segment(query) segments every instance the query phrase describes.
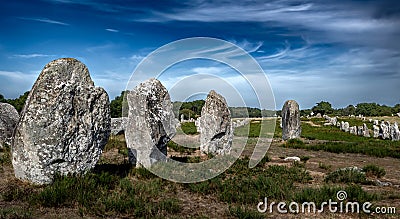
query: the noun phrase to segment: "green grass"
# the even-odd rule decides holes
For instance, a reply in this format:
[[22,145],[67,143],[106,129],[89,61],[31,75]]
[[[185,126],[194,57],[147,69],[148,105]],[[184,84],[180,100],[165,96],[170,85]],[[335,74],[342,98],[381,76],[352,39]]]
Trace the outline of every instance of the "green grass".
[[[328,142],[318,142],[314,144],[306,144],[299,140],[290,140],[281,146],[285,147],[299,149],[304,149],[318,151],[320,150],[334,153],[358,153],[378,157],[387,157],[400,158],[400,141],[394,141],[370,138],[355,135],[341,131],[338,127],[329,126],[314,127],[304,122],[307,120],[303,120],[302,125],[302,132],[301,137],[312,140],[323,140]],[[324,120],[314,118],[310,120],[317,124],[325,122]],[[359,120],[354,120],[359,122]]]
[[200,134],[197,131],[197,129],[194,122],[183,122],[185,123],[181,123],[181,128],[184,133],[189,135],[193,135]]
[[379,200],[380,198],[377,194],[369,193],[363,190],[360,185],[350,185],[345,187],[339,186],[324,185],[319,188],[313,188],[307,187],[302,189],[294,195],[292,200],[298,203],[309,202],[314,202],[318,206],[320,206],[322,202],[326,202],[330,199],[337,202],[337,195],[336,197],[338,191],[346,191],[347,195],[346,201],[356,201],[362,203],[369,201]]
[[250,170],[248,167],[249,158],[237,160],[232,167],[222,174],[210,180],[203,182],[184,185],[191,191],[205,195],[216,194],[221,201],[232,204],[256,204],[265,197],[283,200],[290,198],[295,190],[294,183],[305,183],[310,182],[311,178],[307,171],[301,165],[295,165],[291,167],[281,166],[275,165],[262,168],[263,164],[269,160],[267,159],[264,160],[254,168]]
[[[268,137],[272,137],[272,134],[275,121],[274,119],[266,119],[264,120],[253,120],[249,123],[243,126],[235,128],[234,133],[235,136],[245,137],[248,136],[249,138]],[[261,131],[262,128],[262,133]]]
[[314,145],[310,144],[300,144],[288,145],[284,144],[281,146],[285,147],[299,149],[304,149],[316,151],[325,151],[335,153],[358,153],[376,157],[387,157],[400,158],[400,147],[390,142],[362,142],[358,143],[354,142],[325,142],[323,143],[319,143]]
[[14,207],[5,207],[0,209],[0,218],[11,218],[28,219],[33,218],[32,211],[32,210],[28,208]]
[[35,206],[58,208],[63,207],[71,208],[78,207],[83,214],[89,214],[101,216],[120,215],[124,217],[152,217],[178,213],[180,211],[179,200],[173,197],[169,197],[174,191],[174,184],[169,184],[165,185],[165,181],[157,177],[144,168],[136,168],[131,171],[129,178],[105,172],[93,173],[89,173],[83,176],[57,176],[51,185],[39,187],[37,186],[28,186],[28,188],[13,186],[3,193],[1,199],[8,202],[15,201],[22,201],[30,203],[30,205]]
[[172,149],[177,152],[181,153],[182,154],[188,154],[193,153],[196,149],[197,148],[192,148],[183,146],[179,144],[178,144],[171,140],[167,143],[167,147],[171,148]]
[[264,217],[264,215],[255,210],[254,209],[243,206],[230,206],[229,209],[229,214],[234,217],[244,219],[263,219]]

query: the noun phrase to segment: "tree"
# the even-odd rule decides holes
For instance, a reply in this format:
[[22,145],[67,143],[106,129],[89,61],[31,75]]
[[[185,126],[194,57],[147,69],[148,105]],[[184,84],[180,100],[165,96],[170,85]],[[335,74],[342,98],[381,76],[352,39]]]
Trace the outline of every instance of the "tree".
[[356,112],[356,108],[352,105],[350,105],[348,106],[342,110],[342,115],[344,116],[355,115]]
[[25,104],[27,98],[29,94],[29,91],[26,91],[24,94],[19,96],[18,98],[14,99],[8,99],[7,102],[15,107],[15,109],[19,112],[21,112]]
[[0,102],[4,102],[3,103],[7,102],[3,95],[1,93],[0,96]]
[[330,103],[328,102],[322,101],[318,103],[317,104],[317,105],[312,108],[312,111],[317,114],[318,113],[320,113],[322,115],[334,113],[332,112],[334,111]]
[[[126,91],[122,91],[120,96],[115,97],[114,100],[111,101],[110,106],[110,113],[112,118],[117,118],[122,117],[122,113],[123,105],[124,103],[126,108],[127,106],[127,102],[123,100],[125,99],[126,101],[126,95],[125,97]],[[125,116],[127,116],[126,114]]]

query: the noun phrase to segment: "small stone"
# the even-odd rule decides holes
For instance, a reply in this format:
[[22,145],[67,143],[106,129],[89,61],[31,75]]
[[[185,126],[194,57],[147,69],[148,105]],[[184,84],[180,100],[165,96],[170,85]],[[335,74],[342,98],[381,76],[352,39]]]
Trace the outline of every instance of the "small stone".
[[287,101],[286,101],[282,109],[282,139],[285,140],[297,138],[299,138],[301,134],[301,124],[300,117],[299,106],[297,102],[293,100],[289,100]]
[[19,115],[16,109],[11,105],[7,103],[0,103],[0,148],[2,148],[4,144],[5,145],[11,145],[11,142],[14,129],[19,119]]
[[293,157],[287,157],[283,160],[286,161],[290,161],[299,162],[302,160],[300,158],[296,156],[291,156]]
[[128,119],[127,117],[123,117],[119,118],[111,118],[111,134],[114,135],[123,134],[125,130]]

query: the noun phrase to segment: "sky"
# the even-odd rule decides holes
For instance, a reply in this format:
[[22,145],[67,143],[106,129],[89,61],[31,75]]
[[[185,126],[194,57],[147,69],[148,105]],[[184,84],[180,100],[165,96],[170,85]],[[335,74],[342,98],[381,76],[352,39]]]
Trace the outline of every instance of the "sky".
[[[0,8],[0,93],[7,98],[15,98],[31,88],[44,66],[52,60],[64,57],[73,57],[87,65],[95,85],[103,87],[112,99],[125,89],[136,67],[148,56],[159,48],[174,41],[195,37],[209,37],[224,40],[241,48],[257,61],[264,73],[255,77],[267,77],[278,110],[288,98],[296,100],[302,109],[310,108],[320,101],[329,101],[335,109],[363,102],[374,102],[391,106],[400,102],[400,1],[327,0],[293,1],[289,0],[215,1],[170,1],[42,0],[2,1]],[[248,84],[237,79],[237,69],[214,60],[186,60],[168,68],[159,80],[171,91],[171,99],[178,100],[204,96],[206,92],[194,93],[195,88],[212,88],[226,95],[232,92],[224,86],[225,82],[234,83],[236,89],[245,100],[240,103],[227,97],[228,105],[238,105],[257,106]],[[201,74],[216,83],[202,83]],[[178,83],[191,75],[193,80]]]

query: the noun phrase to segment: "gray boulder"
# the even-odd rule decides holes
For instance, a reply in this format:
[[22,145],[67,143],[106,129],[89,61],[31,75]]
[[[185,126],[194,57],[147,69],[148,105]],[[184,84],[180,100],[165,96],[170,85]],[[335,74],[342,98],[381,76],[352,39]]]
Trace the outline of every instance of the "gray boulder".
[[11,142],[13,131],[19,119],[19,115],[16,109],[11,105],[7,103],[0,103],[0,148],[7,144],[7,145],[11,145]]
[[127,117],[123,117],[119,118],[111,118],[111,134],[114,135],[120,134],[124,133],[128,119]]
[[285,140],[296,138],[299,138],[301,134],[301,126],[300,117],[299,106],[297,102],[293,100],[289,100],[287,101],[286,101],[282,109],[282,139]]
[[45,66],[32,88],[29,94],[14,133],[14,139],[12,147],[12,162],[16,177],[22,180],[26,180],[38,184],[44,184],[51,183],[55,174],[79,174],[84,173],[95,166],[109,137],[110,129],[110,115],[109,98],[106,92],[101,88],[95,87],[88,70],[84,64],[75,59],[69,58],[63,58],[51,62]]
[[230,154],[233,136],[233,130],[230,111],[224,97],[213,90],[211,90],[207,96],[206,100],[201,112],[200,123],[200,151],[205,154],[220,155]]
[[377,125],[378,126],[379,125],[379,121],[378,120],[374,120],[373,123],[373,125]]
[[157,162],[162,162],[166,161],[167,149],[167,144],[176,133],[177,122],[174,116],[172,105],[168,91],[161,83],[159,80],[152,78],[135,87],[133,91],[128,91],[127,95],[128,109],[128,120],[125,132],[125,136],[129,153],[129,160],[134,165],[138,164],[147,168],[150,167]]

